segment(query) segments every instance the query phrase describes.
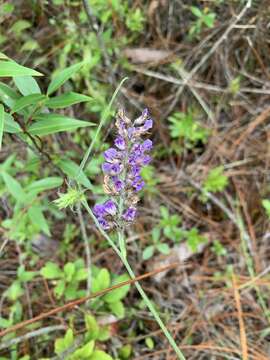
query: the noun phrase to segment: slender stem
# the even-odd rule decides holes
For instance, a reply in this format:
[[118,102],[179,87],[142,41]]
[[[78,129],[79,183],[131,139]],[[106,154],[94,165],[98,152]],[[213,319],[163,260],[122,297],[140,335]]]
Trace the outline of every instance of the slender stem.
[[[175,341],[158,314],[151,301],[148,297],[139,283],[140,282],[135,282],[135,285],[142,298],[158,324],[169,342],[172,347],[180,360],[186,360],[183,354],[177,345]],[[82,203],[85,208],[103,236],[106,238],[117,254],[126,268],[131,278],[135,279],[136,277],[127,259],[126,254],[126,249],[123,254],[120,248],[120,252],[119,250],[113,241],[107,233],[103,230],[95,216],[85,200]],[[120,239],[123,235],[123,231],[117,235],[119,235],[119,243],[125,244],[124,239]]]
[[103,113],[103,115],[99,124],[96,132],[92,141],[83,158],[79,167],[79,168],[75,181],[78,182],[78,180],[87,162],[91,152],[99,134],[104,123],[107,119],[110,113],[111,108],[114,101],[120,89],[123,84],[128,78],[126,76],[120,83],[116,89],[112,97],[110,102]]
[[78,203],[77,206],[76,206],[80,224],[82,236],[84,241],[85,251],[86,255],[87,275],[87,295],[90,295],[91,291],[91,276],[92,278],[91,271],[91,251],[89,241],[86,230],[85,224],[82,213],[81,208],[81,204]]

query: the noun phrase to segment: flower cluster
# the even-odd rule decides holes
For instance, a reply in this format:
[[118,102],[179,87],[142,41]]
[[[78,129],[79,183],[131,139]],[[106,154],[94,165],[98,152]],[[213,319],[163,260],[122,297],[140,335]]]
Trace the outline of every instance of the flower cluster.
[[145,185],[140,173],[143,166],[148,165],[152,158],[147,154],[152,148],[152,141],[148,139],[143,141],[142,137],[153,127],[153,120],[149,117],[149,113],[146,108],[142,113],[141,116],[132,122],[121,109],[118,113],[116,123],[117,135],[114,141],[115,146],[110,148],[103,153],[105,160],[102,166],[104,174],[104,192],[112,197],[103,204],[96,204],[93,210],[101,226],[106,230],[113,228],[115,226],[122,226],[133,221],[136,215],[136,205],[139,200],[137,194]]

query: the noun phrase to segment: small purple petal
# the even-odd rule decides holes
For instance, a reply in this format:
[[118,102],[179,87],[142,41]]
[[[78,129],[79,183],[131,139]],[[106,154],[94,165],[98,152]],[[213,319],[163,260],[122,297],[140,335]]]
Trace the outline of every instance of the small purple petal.
[[109,148],[109,149],[105,151],[103,155],[104,157],[107,162],[111,162],[116,159],[118,155],[118,151],[117,150],[113,148]]
[[144,186],[145,184],[145,182],[143,181],[141,176],[136,176],[133,181],[132,184],[132,185],[136,192],[140,191]]
[[104,208],[104,204],[96,204],[93,209],[93,213],[98,217],[101,217],[105,215],[106,213],[106,212]]
[[142,164],[144,165],[148,165],[151,161],[152,160],[151,156],[147,155],[143,157],[142,160]]
[[116,192],[120,192],[124,187],[124,185],[123,181],[118,178],[117,176],[114,176],[112,180],[115,188]]
[[143,152],[144,151],[149,151],[151,150],[153,145],[151,140],[149,139],[148,139],[144,141],[141,146]]
[[140,173],[141,168],[137,165],[135,165],[131,167],[131,174],[135,177],[139,175]]
[[146,120],[143,126],[143,130],[146,131],[152,128],[153,124],[153,120],[151,119],[147,119],[149,120]]
[[127,208],[123,214],[123,216],[124,220],[131,222],[133,221],[136,215],[136,208],[132,207]]
[[106,219],[100,218],[99,217],[98,221],[101,226],[104,230],[108,230],[110,229],[110,225],[109,225],[108,221],[104,220]]
[[106,163],[102,164],[102,168],[103,172],[108,173],[111,171],[112,164],[104,162]]
[[134,136],[136,132],[136,128],[134,127],[129,127],[128,130],[128,136],[130,140],[133,136]]
[[109,200],[105,202],[103,206],[104,206],[104,208],[105,212],[113,216],[114,215],[116,214],[117,210],[116,204],[111,200]]
[[125,141],[123,137],[119,136],[115,139],[115,141],[114,142],[116,147],[121,150],[124,150],[126,147]]

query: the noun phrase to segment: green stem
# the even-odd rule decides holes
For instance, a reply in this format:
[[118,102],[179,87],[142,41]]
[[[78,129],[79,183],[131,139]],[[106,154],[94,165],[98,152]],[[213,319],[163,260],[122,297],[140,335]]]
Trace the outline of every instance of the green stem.
[[[142,298],[145,303],[163,332],[172,347],[177,355],[178,359],[182,360],[186,360],[183,354],[177,345],[175,341],[158,314],[151,301],[148,297],[139,283],[140,282],[135,282],[135,285]],[[135,279],[136,277],[127,259],[126,254],[126,250],[123,251],[119,250],[113,241],[109,236],[102,228],[98,222],[92,211],[88,205],[89,204],[85,201],[82,202],[83,205],[103,236],[106,238],[117,254],[126,268],[131,278]],[[119,244],[125,244],[123,237],[123,233],[119,233]]]

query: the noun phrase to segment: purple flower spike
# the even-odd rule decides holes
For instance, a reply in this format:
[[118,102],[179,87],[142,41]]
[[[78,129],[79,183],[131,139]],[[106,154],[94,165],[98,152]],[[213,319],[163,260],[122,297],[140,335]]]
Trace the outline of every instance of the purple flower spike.
[[93,211],[97,219],[104,230],[109,230],[115,227],[123,228],[133,222],[137,213],[136,205],[139,200],[137,193],[146,185],[140,175],[142,168],[152,160],[148,153],[153,147],[152,141],[149,139],[144,140],[143,137],[146,133],[153,125],[153,120],[149,117],[149,113],[146,108],[140,116],[133,122],[125,115],[124,111],[119,111],[116,120],[116,127],[117,135],[114,141],[114,146],[104,152],[105,161],[102,165],[102,169],[104,173],[104,189],[106,193],[112,197],[102,204],[95,205]]
[[132,207],[127,208],[123,214],[124,221],[125,220],[129,222],[131,222],[135,219],[136,213],[136,208]]
[[121,150],[125,150],[126,146],[124,138],[121,136],[119,136],[115,139],[114,143],[117,148]]
[[111,200],[109,200],[105,202],[103,206],[104,206],[104,208],[105,212],[113,216],[116,214],[117,210],[116,204]]
[[113,148],[109,148],[109,149],[105,151],[103,155],[104,155],[105,160],[108,162],[112,162],[117,158],[118,154],[117,150]]

